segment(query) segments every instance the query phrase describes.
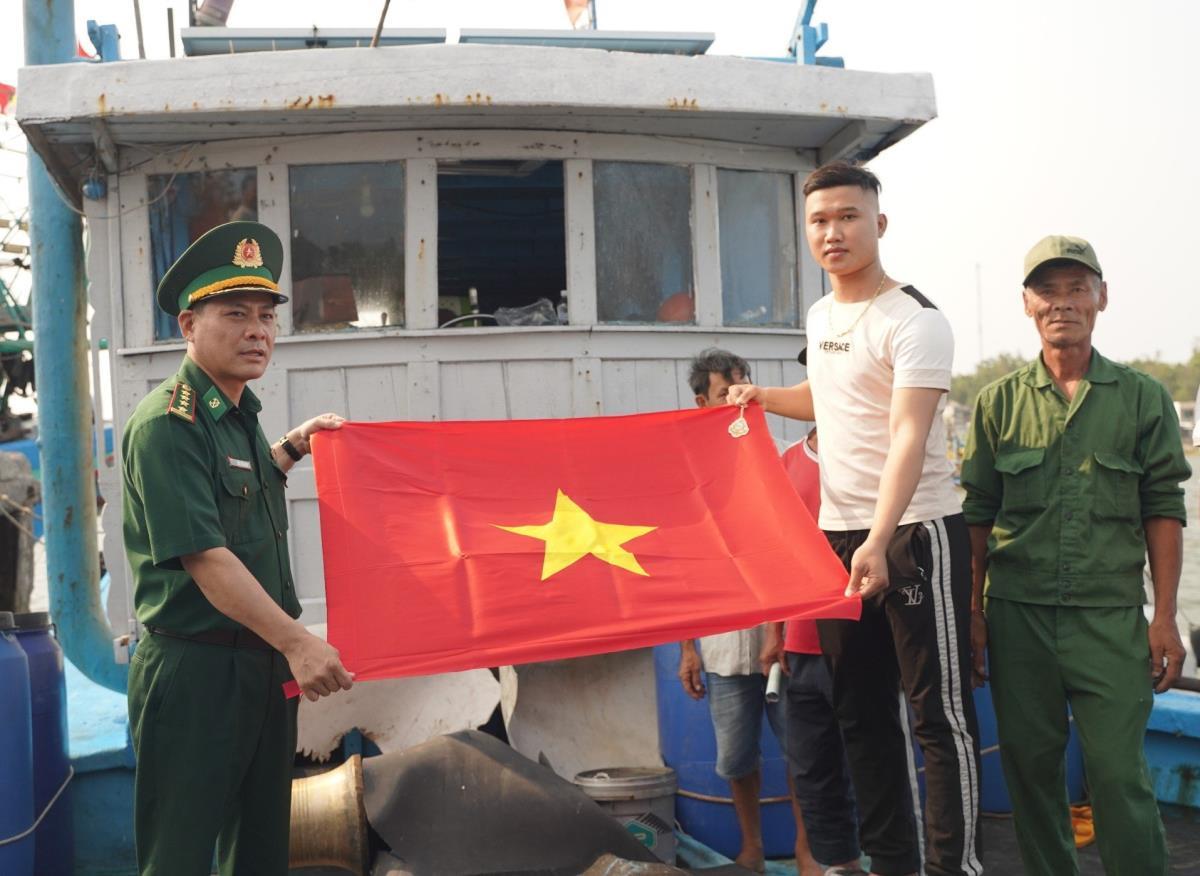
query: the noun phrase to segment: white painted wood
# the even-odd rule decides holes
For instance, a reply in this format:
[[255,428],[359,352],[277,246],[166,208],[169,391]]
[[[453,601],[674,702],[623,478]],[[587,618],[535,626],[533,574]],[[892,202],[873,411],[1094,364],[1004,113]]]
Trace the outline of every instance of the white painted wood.
[[699,164],[692,168],[692,193],[693,273],[695,285],[695,308],[696,324],[700,326],[721,326],[723,307],[720,263],[717,168],[709,164]]
[[276,307],[279,334],[286,335],[292,333],[293,313],[290,291],[292,287],[291,244],[292,238],[291,225],[289,176],[287,168],[270,164],[258,164],[257,170],[258,220],[276,232],[283,243],[284,257],[278,281],[282,292],[289,295],[289,301]]
[[410,329],[437,328],[438,267],[438,209],[437,162],[428,158],[411,158],[406,161],[405,180],[405,313],[406,327]]
[[273,442],[290,429],[299,424],[303,420],[294,420],[291,415],[291,409],[288,374],[275,363],[271,363],[263,377],[253,383],[250,388],[259,399],[262,405],[262,410],[259,415],[259,423],[268,441]]
[[[561,128],[569,115],[572,129],[712,137],[812,149],[820,148],[850,121],[862,118],[870,127],[901,132],[936,115],[932,80],[927,74],[866,72],[720,56],[693,58],[573,49],[449,45],[240,54],[188,59],[22,68],[18,81],[23,97],[17,110],[20,123],[52,141],[67,136],[90,143],[92,118],[102,118],[124,151],[128,143],[213,139],[333,130],[429,127],[430,116],[440,119],[436,127]],[[229,89],[229,83],[253,81],[255,88]]]
[[[490,718],[500,700],[500,685],[487,668],[462,672],[364,682],[336,697],[324,697],[313,703],[302,697],[299,709],[297,751],[326,762],[348,731],[359,728],[384,753],[402,751],[438,736],[481,726]],[[325,624],[314,626],[305,613],[304,620],[312,632],[326,638]]]
[[656,715],[655,675],[652,649],[645,648],[596,656],[501,668],[501,705],[512,747],[534,760],[543,754],[557,774],[569,780],[581,771],[614,766],[661,766],[657,734],[657,721],[646,718]]
[[[725,168],[790,172],[814,165],[814,155],[790,148],[712,140],[646,135],[593,133],[552,130],[430,130],[423,131],[338,133],[323,133],[297,138],[253,138],[207,141],[190,145],[187,154],[190,169],[207,170],[259,164],[281,165],[322,164],[347,160],[379,162],[410,158],[470,160],[491,159],[528,160],[622,160],[682,164],[711,163]],[[159,156],[132,148],[125,172],[169,173],[175,171],[179,156]]]
[[408,378],[406,365],[400,364],[359,367],[345,369],[345,376],[348,395],[343,414],[353,421],[372,422],[382,422],[408,419]]
[[598,416],[604,413],[602,385],[602,364],[600,359],[593,357],[578,357],[572,360],[573,372],[572,400],[573,404],[572,416]]
[[410,419],[421,421],[443,419],[441,407],[440,366],[437,362],[421,361],[413,361],[407,366],[408,388],[408,411]]
[[564,189],[566,236],[566,261],[568,300],[568,320],[571,325],[594,325],[597,321],[594,195],[594,184],[592,160],[569,159],[564,162]]
[[297,424],[323,413],[345,410],[347,395],[345,374],[343,368],[333,367],[313,370],[292,370],[287,372],[288,413],[290,422]]
[[854,156],[870,136],[870,131],[866,123],[861,120],[855,120],[846,124],[819,149],[817,157],[818,164],[823,164],[836,160]]
[[448,362],[442,364],[440,385],[442,419],[449,420],[508,419],[510,412],[503,363],[499,361],[484,362]]
[[291,481],[294,476],[289,474],[289,544],[292,554],[292,570],[297,595],[304,607],[303,620],[307,624],[324,622],[324,577],[317,502],[312,499],[293,499]]
[[809,308],[826,293],[824,272],[812,257],[807,241],[804,205],[803,184],[805,178],[812,168],[795,175],[796,207],[797,250],[799,256],[800,313],[799,324],[804,326]]
[[155,306],[152,285],[150,232],[146,174],[136,173],[122,176],[120,188],[120,231],[122,258],[121,268],[122,284],[118,292],[122,297],[124,311],[123,342],[130,345],[147,345],[153,343],[153,315]]
[[[796,329],[739,327],[721,328],[614,325],[579,328],[572,327],[460,329],[411,333],[392,328],[323,334],[317,332],[278,339],[273,360],[286,369],[320,367],[329,363],[352,367],[394,362],[484,361],[515,359],[569,359],[592,355],[605,359],[651,358],[686,359],[707,346],[733,347],[753,357],[791,359],[804,333]],[[139,360],[148,356],[175,365],[185,349],[179,342],[117,351],[120,359]]]
[[553,362],[541,361],[511,361],[504,364],[504,375],[509,416],[515,419],[567,418],[573,416],[573,366],[570,360]]

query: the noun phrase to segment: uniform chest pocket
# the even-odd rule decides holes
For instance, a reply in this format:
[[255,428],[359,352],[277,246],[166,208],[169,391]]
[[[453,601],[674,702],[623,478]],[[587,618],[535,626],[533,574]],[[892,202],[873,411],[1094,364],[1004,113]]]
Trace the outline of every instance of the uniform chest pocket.
[[1116,518],[1140,521],[1139,481],[1144,469],[1132,459],[1121,454],[1097,450],[1094,454],[1095,465],[1093,479],[1093,513],[1098,518],[1110,519]]
[[265,520],[266,515],[262,505],[262,487],[252,472],[230,472],[223,472],[220,478],[219,505],[222,527],[230,544],[242,544],[263,538],[266,534]]
[[286,475],[272,464],[267,475],[268,482],[266,488],[268,505],[271,511],[272,522],[278,532],[284,532],[288,531],[287,504],[285,491],[287,480]]
[[1008,511],[1023,512],[1045,509],[1046,504],[1047,481],[1044,463],[1045,448],[1031,448],[1006,451],[996,454],[995,469],[1002,474],[1003,482],[1003,507]]

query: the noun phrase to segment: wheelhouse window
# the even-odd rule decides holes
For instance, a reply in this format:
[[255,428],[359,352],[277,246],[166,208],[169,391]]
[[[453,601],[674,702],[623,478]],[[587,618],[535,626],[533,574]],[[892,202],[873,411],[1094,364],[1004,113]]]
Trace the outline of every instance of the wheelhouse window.
[[691,215],[691,176],[687,167],[658,164],[598,161],[593,164],[598,318],[601,323],[695,323]]
[[[152,290],[156,290],[167,270],[192,242],[213,227],[232,220],[258,220],[257,173],[253,167],[236,169],[149,176],[148,191],[151,255]],[[181,337],[175,318],[164,313],[153,303],[155,340],[168,340]]]
[[563,165],[561,161],[450,160],[438,164],[438,325],[443,327],[509,325],[537,326],[566,323],[566,250]]
[[291,227],[292,321],[294,332],[324,331],[405,324],[404,253],[405,178],[402,162],[291,166],[289,174]]
[[786,173],[722,170],[718,170],[718,207],[724,325],[796,326],[798,312],[795,208],[792,177]]

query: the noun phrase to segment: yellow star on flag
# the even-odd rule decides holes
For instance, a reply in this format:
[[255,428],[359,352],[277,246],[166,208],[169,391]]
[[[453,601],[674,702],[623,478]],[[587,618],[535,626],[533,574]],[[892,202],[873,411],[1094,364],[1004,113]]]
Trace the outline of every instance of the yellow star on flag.
[[551,520],[543,525],[507,526],[492,524],[500,529],[544,541],[545,549],[541,581],[546,580],[589,554],[605,562],[643,576],[648,576],[633,554],[620,545],[659,528],[652,526],[638,526],[598,522],[562,491],[558,489],[554,512]]

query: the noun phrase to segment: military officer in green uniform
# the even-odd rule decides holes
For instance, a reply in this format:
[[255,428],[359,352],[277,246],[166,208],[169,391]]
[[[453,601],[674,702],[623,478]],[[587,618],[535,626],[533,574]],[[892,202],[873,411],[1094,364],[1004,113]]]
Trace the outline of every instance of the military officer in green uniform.
[[[1165,691],[1180,674],[1184,651],[1176,623],[1176,594],[1180,576],[1185,509],[1181,482],[1190,477],[1173,402],[1164,387],[1145,374],[1106,359],[1091,346],[1095,320],[1107,303],[1107,290],[1094,249],[1080,238],[1053,236],[1039,242],[1025,258],[1024,304],[1042,339],[1039,358],[980,391],[963,461],[964,513],[971,532],[975,577],[973,643],[986,641],[1003,767],[1025,872],[1033,876],[1065,876],[1079,873],[1068,810],[1064,760],[1070,707],[1082,745],[1099,849],[1106,873],[1158,876],[1167,872],[1165,837],[1143,753],[1143,739],[1155,691]],[[1144,614],[1143,568],[1148,554],[1154,594],[1154,617],[1148,624]],[[978,603],[986,575],[986,610]]]
[[140,873],[161,876],[205,876],[210,873],[215,846],[222,876],[282,876],[287,872],[291,781],[298,701],[285,699],[282,685],[292,678],[311,700],[353,684],[335,649],[303,628],[287,550],[286,471],[307,452],[313,432],[341,427],[341,417],[331,414],[315,417],[269,445],[257,421],[261,405],[246,383],[262,376],[270,361],[276,332],[275,305],[287,300],[276,285],[283,256],[278,236],[256,222],[230,222],[203,234],[171,267],[156,290],[159,307],[177,318],[188,350],[177,372],[144,397],[123,430],[123,534],[134,579],[136,615],[147,631],[133,656],[127,694],[136,760],[135,829]]

